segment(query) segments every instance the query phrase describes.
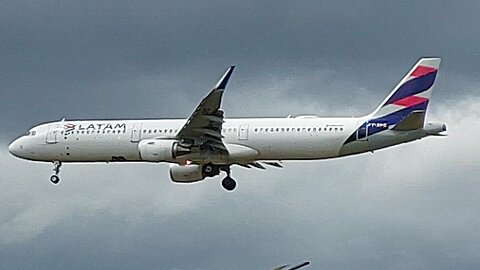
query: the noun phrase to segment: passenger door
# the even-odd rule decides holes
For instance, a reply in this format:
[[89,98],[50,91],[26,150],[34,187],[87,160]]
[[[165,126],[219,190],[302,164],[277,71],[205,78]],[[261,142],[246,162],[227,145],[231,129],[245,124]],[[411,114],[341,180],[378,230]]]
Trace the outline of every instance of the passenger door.
[[46,143],[49,144],[54,144],[58,142],[57,136],[58,138],[60,131],[61,130],[57,127],[59,126],[50,126],[50,127],[47,133],[46,138]]
[[135,123],[133,126],[131,134],[131,142],[139,142],[141,138],[142,123]]
[[369,123],[367,122],[361,126],[357,131],[356,138],[359,141],[368,141],[368,137]]

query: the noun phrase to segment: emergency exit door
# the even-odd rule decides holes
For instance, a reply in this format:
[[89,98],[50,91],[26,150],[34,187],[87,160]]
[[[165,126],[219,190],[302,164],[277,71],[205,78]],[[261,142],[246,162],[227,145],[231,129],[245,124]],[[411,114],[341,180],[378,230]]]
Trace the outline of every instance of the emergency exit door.
[[248,124],[243,124],[241,125],[240,125],[238,133],[238,139],[241,140],[248,140],[248,136],[249,126]]

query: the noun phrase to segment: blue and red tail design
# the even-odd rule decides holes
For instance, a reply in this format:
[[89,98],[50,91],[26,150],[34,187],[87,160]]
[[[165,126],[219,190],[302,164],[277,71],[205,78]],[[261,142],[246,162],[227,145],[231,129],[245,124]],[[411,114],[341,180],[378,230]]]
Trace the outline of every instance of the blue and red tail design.
[[370,114],[367,120],[346,142],[354,141],[369,136],[387,129],[404,130],[409,130],[422,128],[424,124],[425,115],[441,60],[440,58],[421,58],[410,71],[394,89],[379,107]]
[[441,59],[439,58],[422,58],[417,63],[405,77],[394,89],[387,98],[371,115],[372,118],[384,117],[407,108],[415,107],[418,110],[426,110],[433,87],[434,82],[437,74]]

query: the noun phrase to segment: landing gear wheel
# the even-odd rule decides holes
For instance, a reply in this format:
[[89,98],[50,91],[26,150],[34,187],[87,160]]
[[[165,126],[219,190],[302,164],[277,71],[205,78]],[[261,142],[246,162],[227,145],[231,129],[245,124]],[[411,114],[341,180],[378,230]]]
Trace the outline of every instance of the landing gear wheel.
[[50,177],[50,181],[54,184],[55,184],[55,185],[59,183],[60,179],[57,175],[53,175]]
[[233,191],[235,189],[236,185],[236,181],[232,178],[228,176],[222,180],[222,184],[223,188],[227,190],[228,191]]
[[60,179],[58,175],[60,171],[61,165],[62,167],[62,162],[60,161],[53,161],[54,169],[53,168],[54,174],[50,177],[50,181],[55,185],[59,183]]

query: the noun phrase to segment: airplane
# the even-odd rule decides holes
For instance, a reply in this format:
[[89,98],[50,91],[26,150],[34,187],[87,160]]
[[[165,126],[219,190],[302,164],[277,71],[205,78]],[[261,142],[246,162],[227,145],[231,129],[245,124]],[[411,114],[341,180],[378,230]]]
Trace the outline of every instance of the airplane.
[[224,91],[235,67],[229,67],[207,96],[203,99],[188,119],[110,120],[62,120],[38,125],[30,129],[27,134],[16,139],[8,147],[9,152],[16,157],[32,161],[53,162],[54,173],[49,180],[54,184],[58,184],[60,180],[58,174],[63,163],[78,162],[82,163],[105,162],[170,162],[170,178],[175,183],[188,183],[197,182],[226,172],[221,185],[228,191],[234,190],[237,184],[231,176],[231,167],[235,165],[250,168],[264,169],[268,166],[281,168],[284,160],[316,160],[343,157],[377,150],[431,136],[445,136],[446,125],[439,123],[426,123],[425,118],[427,109],[440,63],[441,58],[421,58],[376,109],[367,115],[359,117],[321,117],[309,115],[281,118],[226,118],[223,111],[220,107]]
[[[304,267],[309,265],[311,263],[307,261],[303,263],[293,267],[290,267],[290,265],[285,265],[277,267],[271,270],[296,270]],[[286,268],[289,267],[288,269]]]

